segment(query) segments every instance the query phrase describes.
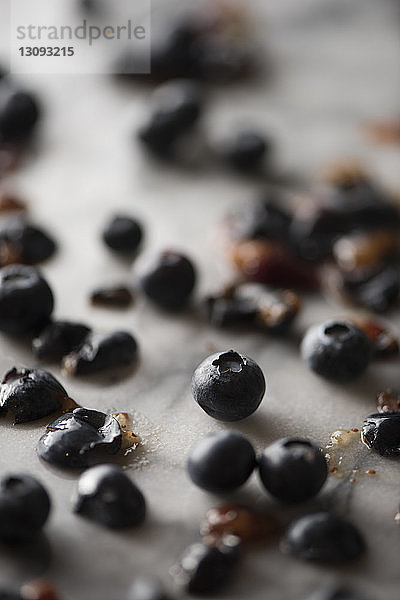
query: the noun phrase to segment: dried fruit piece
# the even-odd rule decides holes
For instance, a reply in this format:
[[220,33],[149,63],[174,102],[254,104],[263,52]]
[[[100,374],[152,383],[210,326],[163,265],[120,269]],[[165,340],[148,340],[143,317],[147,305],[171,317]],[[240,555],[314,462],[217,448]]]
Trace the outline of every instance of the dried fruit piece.
[[371,140],[378,143],[391,144],[400,144],[400,121],[392,121],[370,122],[365,125],[365,129],[367,134]]
[[370,268],[377,266],[384,262],[397,256],[399,249],[399,238],[398,233],[392,230],[384,229],[379,230],[367,233],[358,233],[340,238],[336,241],[333,247],[333,255],[340,268],[346,271],[351,271],[355,269]]
[[225,504],[220,506],[212,508],[207,512],[206,519],[202,524],[200,531],[202,535],[214,538],[219,538],[228,534],[236,535],[244,542],[264,539],[268,538],[278,530],[278,525],[276,520],[269,514],[236,504]]
[[93,305],[104,307],[117,308],[125,308],[131,305],[133,301],[133,296],[130,290],[124,286],[113,286],[109,287],[98,288],[90,294],[90,300]]
[[383,358],[399,355],[399,342],[397,337],[389,330],[388,326],[374,318],[364,317],[366,318],[355,318],[351,319],[367,336],[370,340],[372,344],[375,356],[378,358]]
[[61,599],[56,589],[50,581],[46,580],[37,580],[28,583],[21,587],[21,600],[61,600]]
[[384,413],[392,411],[400,410],[400,393],[396,390],[392,389],[388,389],[379,393],[377,397],[377,409],[378,413]]
[[27,206],[25,202],[24,202],[19,198],[13,194],[6,191],[0,191],[0,213],[6,213],[15,211],[19,211],[23,212],[27,210]]

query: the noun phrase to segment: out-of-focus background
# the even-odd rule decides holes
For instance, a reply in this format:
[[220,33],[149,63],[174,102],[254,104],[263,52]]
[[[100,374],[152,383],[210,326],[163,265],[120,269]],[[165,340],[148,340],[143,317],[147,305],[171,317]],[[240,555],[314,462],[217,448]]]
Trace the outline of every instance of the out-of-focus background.
[[[46,536],[52,551],[48,562],[42,547],[23,557],[0,550],[0,580],[22,581],[44,574],[53,580],[67,600],[116,600],[123,597],[135,574],[154,573],[167,582],[170,565],[188,544],[199,539],[198,524],[216,498],[192,486],[184,471],[184,457],[191,444],[204,433],[223,428],[200,411],[191,398],[190,381],[193,368],[213,349],[235,348],[255,358],[265,372],[269,391],[257,414],[236,427],[250,436],[259,450],[274,439],[288,435],[307,437],[324,446],[335,429],[356,427],[373,408],[373,395],[383,387],[399,385],[398,362],[374,365],[362,381],[342,388],[315,378],[299,360],[297,348],[280,339],[217,330],[192,315],[165,317],[139,297],[132,310],[114,313],[91,307],[86,299],[92,289],[104,283],[118,283],[133,278],[131,265],[116,259],[101,245],[100,232],[109,215],[120,210],[138,216],[147,232],[143,251],[133,269],[134,274],[154,251],[171,246],[190,254],[200,271],[196,299],[230,279],[230,272],[219,243],[220,224],[227,213],[247,206],[270,181],[269,177],[243,178],[219,168],[212,161],[187,167],[171,166],[150,159],[136,141],[134,133],[144,121],[151,84],[124,81],[110,75],[15,75],[20,85],[36,93],[43,107],[43,118],[33,145],[20,167],[4,181],[28,201],[33,219],[50,230],[61,246],[56,256],[42,267],[56,294],[56,316],[86,321],[101,330],[126,328],[136,334],[142,351],[139,367],[133,375],[117,382],[67,380],[57,368],[52,369],[78,403],[102,410],[127,410],[133,413],[137,433],[143,437],[144,448],[130,464],[131,472],[150,502],[147,524],[134,533],[112,534],[71,514],[70,504],[76,478],[47,468],[36,458],[35,445],[44,424],[14,427],[9,423],[1,424],[0,469],[34,472],[48,487],[55,503]],[[395,0],[254,0],[245,4],[261,71],[247,82],[206,85],[203,135],[209,142],[241,123],[254,125],[273,139],[274,184],[305,193],[317,170],[327,162],[348,157],[361,160],[376,178],[393,193],[400,189],[400,145],[377,145],[365,134],[364,123],[399,117],[400,102],[399,3]],[[248,553],[231,586],[220,593],[219,598],[301,600],[320,583],[337,579],[354,584],[377,600],[398,600],[399,529],[394,519],[400,500],[397,463],[370,454],[362,460],[377,471],[376,479],[360,478],[349,493],[345,484],[337,494],[337,508],[346,512],[365,534],[369,549],[363,560],[343,569],[309,565],[281,555],[275,545],[260,545]],[[342,307],[315,297],[306,302],[295,331],[299,337],[310,324],[345,312]],[[17,342],[0,337],[0,372],[5,372],[14,364],[30,366],[34,363],[30,350]],[[176,18],[189,3],[152,0],[152,29]],[[266,501],[256,478],[235,499],[251,498],[259,505]],[[8,17],[0,19],[0,60],[7,67]],[[7,14],[7,3],[2,0],[0,7]]]

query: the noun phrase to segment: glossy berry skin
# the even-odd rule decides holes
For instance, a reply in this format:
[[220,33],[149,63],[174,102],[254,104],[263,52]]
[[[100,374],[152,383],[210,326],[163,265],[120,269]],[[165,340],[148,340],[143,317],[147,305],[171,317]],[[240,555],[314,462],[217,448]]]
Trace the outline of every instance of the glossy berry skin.
[[256,462],[255,452],[250,442],[241,434],[235,431],[223,431],[216,433],[212,433],[197,441],[190,449],[187,461],[187,471],[193,483],[205,490],[215,493],[223,493],[232,491],[244,484],[253,472]]
[[139,525],[144,521],[146,509],[144,496],[139,489],[120,468],[114,465],[98,465],[85,471],[79,479],[77,496],[73,511],[110,529],[125,529]]
[[14,89],[3,81],[0,86],[0,140],[4,142],[13,143],[17,143],[23,141],[32,134],[40,115],[40,111],[38,103],[34,96],[26,92]]
[[0,331],[14,335],[20,335],[31,331],[46,322],[50,316],[54,305],[54,300],[52,292],[49,286],[36,268],[20,265],[12,265],[0,269]]
[[137,357],[138,347],[136,340],[130,333],[123,331],[118,331],[106,334],[89,334],[85,339],[82,345],[63,358],[63,366],[66,372],[70,375],[88,375],[102,372],[132,364]]
[[307,332],[301,344],[301,354],[303,359],[314,372],[323,377],[338,382],[347,382],[361,375],[366,369],[372,356],[372,346],[364,332],[350,322],[340,321],[329,321],[323,324],[311,327]]
[[366,596],[357,591],[348,588],[333,584],[316,589],[306,600],[367,600]]
[[338,516],[325,512],[309,514],[299,518],[290,525],[282,542],[281,549],[285,552],[305,560],[334,563],[342,563],[350,561],[360,556],[365,551],[365,543],[360,533],[352,523]]
[[266,447],[260,457],[258,462],[259,474],[262,482],[267,491],[280,501],[288,503],[297,503],[306,501],[316,495],[320,490],[327,478],[328,472],[327,462],[321,449],[307,440],[284,438]]
[[48,518],[50,510],[50,499],[45,489],[34,477],[24,474],[8,474],[2,476],[0,480],[0,541],[22,541],[30,539],[39,534]]
[[395,410],[382,413],[377,413],[369,415],[363,422],[362,435],[362,440],[367,446],[381,455],[387,457],[400,455],[400,410]]
[[122,442],[122,434],[118,421],[111,416],[98,411],[83,408],[79,408],[60,417],[48,426],[46,433],[41,437],[38,443],[37,450],[39,457],[53,465],[63,468],[84,468],[100,462],[104,462],[105,458],[118,452]]
[[20,369],[14,368],[7,372],[1,384],[0,393],[0,416],[4,416],[10,409],[14,416],[14,423],[18,424],[33,421],[42,418],[62,409],[65,402],[69,400],[67,392],[52,374],[42,369]]
[[32,344],[32,350],[34,355],[39,359],[53,361],[57,361],[80,345],[91,331],[89,327],[84,324],[66,321],[53,321],[40,331],[38,336],[33,339]]
[[265,156],[269,145],[264,136],[256,131],[248,130],[237,132],[228,142],[227,140],[220,150],[222,160],[234,170],[245,172],[255,170],[260,167]]
[[232,350],[214,354],[205,359],[195,370],[192,380],[192,392],[195,400],[207,414],[215,419],[228,422],[241,420],[252,414],[259,406],[265,393],[266,385],[263,373],[258,365],[251,359]]
[[180,561],[173,569],[173,575],[177,584],[186,586],[186,591],[190,594],[208,594],[218,590],[229,581],[232,571],[232,563],[221,550],[215,547],[211,547],[201,543],[195,543],[187,548]]
[[187,303],[191,295],[195,285],[196,279],[196,273],[193,264],[187,257],[177,252],[171,251],[165,251],[158,256],[155,261],[149,269],[141,278],[140,282],[142,289],[148,298],[158,306],[165,310],[174,311],[182,309]]
[[169,600],[169,596],[166,595],[161,584],[158,580],[153,577],[148,577],[142,576],[135,579],[129,591],[128,595],[127,600]]
[[128,254],[137,252],[142,241],[143,237],[143,230],[141,225],[137,220],[125,215],[117,215],[110,220],[103,231],[102,236],[104,243],[110,248],[116,252],[123,254]]

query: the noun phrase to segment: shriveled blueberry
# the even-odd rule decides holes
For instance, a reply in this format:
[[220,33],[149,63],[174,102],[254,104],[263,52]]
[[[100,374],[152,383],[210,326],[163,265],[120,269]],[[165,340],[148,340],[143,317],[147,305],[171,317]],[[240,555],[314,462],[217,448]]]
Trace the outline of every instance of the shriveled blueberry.
[[259,366],[252,359],[232,350],[214,354],[205,359],[195,370],[192,380],[192,392],[195,400],[207,414],[218,420],[225,421],[235,421],[243,419],[252,414],[259,406],[265,393],[266,385],[264,376]]
[[253,171],[260,167],[270,146],[269,142],[264,135],[254,130],[249,129],[236,132],[231,139],[227,140],[221,146],[219,152],[223,161],[228,165],[235,170],[244,172],[249,171]]
[[169,600],[169,596],[167,595],[158,579],[151,577],[142,576],[135,579],[129,591],[127,600]]
[[38,103],[36,99],[32,94],[19,90],[13,88],[7,84],[2,82],[0,88],[0,140],[7,142],[19,142],[24,140],[31,135],[40,116],[40,111]]
[[348,295],[353,302],[367,308],[377,312],[385,312],[398,304],[400,292],[400,277],[397,268],[389,265],[366,273],[362,272],[359,277],[358,273],[347,275],[343,274],[342,284],[344,293]]
[[262,482],[267,491],[279,500],[289,503],[296,503],[308,500],[318,493],[326,480],[328,473],[327,462],[321,449],[308,440],[285,438],[273,443],[265,448],[258,461],[259,474]]
[[117,252],[122,253],[133,253],[137,251],[143,238],[143,230],[141,224],[135,219],[126,215],[117,215],[110,220],[105,227],[102,234],[103,240],[108,247]]
[[80,345],[91,331],[89,327],[83,324],[67,321],[53,321],[40,331],[38,336],[33,339],[32,344],[32,352],[39,358],[53,361],[57,361]]
[[50,510],[50,499],[48,494],[44,487],[32,476],[25,474],[5,474],[0,479],[0,539],[3,541],[23,541],[33,537],[39,533],[47,520]]
[[93,305],[102,307],[113,308],[125,308],[131,305],[133,298],[131,291],[126,286],[112,286],[108,287],[99,288],[92,292],[90,296],[90,300]]
[[20,265],[11,265],[0,269],[0,330],[6,333],[17,335],[27,333],[46,322],[53,311],[54,300],[52,292],[48,284],[36,268]]
[[188,593],[195,594],[207,594],[216,591],[228,582],[232,572],[232,563],[226,555],[217,548],[208,546],[202,543],[195,543],[187,548],[178,564],[175,565],[171,571],[176,583],[180,586],[185,587]]
[[7,372],[1,384],[0,393],[0,416],[4,416],[9,409],[13,414],[15,423],[19,424],[39,419],[61,410],[68,404],[73,402],[68,396],[67,392],[52,374],[42,369],[29,369],[23,368],[19,369],[15,367]]
[[59,467],[72,468],[78,468],[87,467],[100,462],[104,462],[105,457],[117,453],[121,447],[122,439],[122,433],[118,421],[113,417],[98,411],[84,408],[77,408],[72,413],[68,413],[57,419],[47,427],[47,431],[40,439],[37,447],[38,455],[44,460]]
[[323,324],[311,327],[307,332],[301,344],[301,354],[303,359],[313,371],[325,378],[340,382],[347,382],[361,375],[366,369],[372,356],[372,346],[365,333],[353,324],[346,321],[329,321]]
[[192,262],[185,256],[177,252],[169,250],[161,253],[146,273],[142,276],[140,281],[142,289],[148,298],[163,309],[172,311],[182,309],[188,301],[194,288],[196,280],[196,273]]
[[322,587],[314,591],[306,600],[367,600],[366,596],[358,591],[339,585],[334,584],[330,584]]
[[138,348],[137,342],[130,333],[123,331],[117,331],[106,334],[89,334],[81,346],[64,357],[63,362],[63,366],[66,372],[70,375],[84,375],[103,372],[112,369],[132,364],[137,356]]
[[19,263],[33,265],[41,262],[52,256],[56,249],[56,244],[46,231],[22,219],[13,219],[0,228],[0,253],[4,264],[12,264]]
[[106,527],[114,529],[123,529],[137,526],[144,521],[146,509],[144,496],[139,489],[120,468],[114,465],[99,465],[89,469],[82,474],[79,480],[77,496],[74,507],[75,512]]
[[255,451],[248,439],[238,432],[234,431],[223,431],[209,434],[195,443],[191,448],[187,460],[187,471],[192,481],[198,486],[210,492],[221,493],[232,491],[244,484],[252,473],[256,463]]
[[301,517],[290,525],[281,544],[282,551],[303,559],[307,560],[336,563],[346,562],[355,559],[365,551],[365,543],[357,528],[350,522],[336,515],[325,512],[318,512]]
[[362,435],[362,441],[370,448],[374,450],[383,456],[396,456],[400,455],[400,410],[390,410],[383,413],[375,413],[368,416],[363,422]]

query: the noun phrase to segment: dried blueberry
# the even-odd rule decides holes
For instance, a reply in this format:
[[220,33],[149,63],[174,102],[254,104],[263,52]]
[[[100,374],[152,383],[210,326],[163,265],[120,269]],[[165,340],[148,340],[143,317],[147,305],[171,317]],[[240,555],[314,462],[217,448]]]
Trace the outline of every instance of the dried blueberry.
[[54,300],[51,289],[45,280],[35,268],[21,265],[11,265],[0,269],[0,331],[11,334],[24,334],[45,323],[53,310]]
[[221,146],[220,154],[223,161],[232,168],[238,171],[252,171],[260,167],[270,145],[264,136],[257,131],[249,130],[244,130],[235,133],[235,135]]
[[303,502],[315,496],[320,490],[326,480],[328,473],[327,463],[322,451],[308,440],[285,438],[273,443],[265,448],[259,459],[258,463],[260,478],[266,490],[279,500],[289,503]]
[[93,305],[112,308],[125,308],[131,305],[133,298],[131,291],[126,286],[113,286],[109,287],[98,288],[90,294],[90,300]]
[[366,596],[357,591],[341,586],[333,584],[330,584],[314,591],[306,600],[367,600]]
[[35,97],[29,93],[14,89],[7,84],[2,82],[0,88],[0,140],[7,142],[19,142],[24,140],[31,135],[39,118],[40,114],[39,106]]
[[195,400],[207,414],[216,419],[223,421],[235,421],[243,419],[252,414],[259,407],[265,392],[266,386],[264,376],[260,368],[252,359],[232,350],[214,354],[205,359],[195,370],[192,380],[192,392]]
[[128,596],[128,600],[169,600],[169,596],[167,596],[161,584],[158,580],[153,577],[146,577],[142,576],[137,578],[133,583],[129,591]]
[[192,262],[185,256],[177,252],[171,251],[165,251],[158,256],[155,262],[145,274],[141,278],[141,286],[146,296],[163,309],[172,311],[182,309],[188,301],[193,291],[196,279],[196,273]]
[[133,336],[127,332],[123,331],[118,331],[106,334],[89,334],[81,346],[64,357],[63,362],[63,366],[66,372],[70,375],[84,375],[103,372],[112,369],[132,364],[137,356],[138,348],[137,343]]
[[32,351],[38,358],[53,361],[57,361],[80,345],[91,331],[90,328],[83,324],[67,321],[53,321],[44,328],[37,337],[32,340]]
[[145,516],[145,498],[139,489],[120,468],[114,465],[99,465],[89,469],[82,474],[79,480],[77,496],[74,507],[75,512],[106,527],[114,529],[123,529],[133,527],[143,523]]
[[400,410],[392,410],[382,413],[375,413],[367,417],[363,422],[362,435],[362,441],[370,448],[374,450],[383,456],[396,456],[400,455]]
[[42,262],[52,256],[56,249],[56,244],[46,231],[21,219],[13,219],[0,228],[0,260],[4,265],[18,263],[32,265]]
[[211,593],[219,589],[228,582],[232,571],[232,563],[222,551],[215,547],[211,547],[201,543],[196,543],[187,548],[178,564],[173,567],[171,572],[177,584],[186,588],[187,592],[193,594],[206,594]]
[[366,369],[372,356],[372,345],[363,331],[350,322],[340,321],[330,321],[320,325],[311,327],[307,332],[301,344],[301,353],[303,359],[313,371],[325,378],[340,382],[347,382],[361,375]]
[[122,433],[118,421],[113,417],[98,411],[84,408],[77,408],[72,413],[68,413],[57,419],[47,427],[47,431],[39,440],[37,450],[40,458],[59,467],[72,468],[78,468],[87,467],[100,462],[104,462],[105,457],[117,453],[122,445]]
[[117,215],[110,220],[103,231],[102,236],[106,245],[113,250],[120,253],[133,253],[137,251],[143,238],[143,231],[142,227],[138,221],[126,215]]
[[246,437],[235,431],[224,431],[209,434],[195,443],[190,449],[187,461],[187,471],[192,481],[201,488],[214,493],[223,493],[232,491],[244,484],[252,473],[256,463],[255,451]]
[[66,391],[53,375],[46,371],[40,369],[12,368],[5,376],[1,384],[0,393],[0,416],[4,416],[9,409],[14,414],[14,422],[18,424],[39,419],[61,410],[73,402],[68,396]]
[[45,489],[34,477],[24,474],[8,474],[2,476],[0,480],[0,539],[3,541],[23,541],[33,537],[39,533],[47,520],[50,510],[50,499]]
[[385,413],[389,411],[400,411],[400,391],[393,389],[389,388],[384,391],[379,393],[377,397],[377,409],[378,413]]
[[345,562],[355,559],[364,552],[365,544],[361,535],[354,525],[341,517],[325,512],[309,514],[299,518],[290,525],[282,542],[281,549],[285,552],[306,560],[338,563]]

